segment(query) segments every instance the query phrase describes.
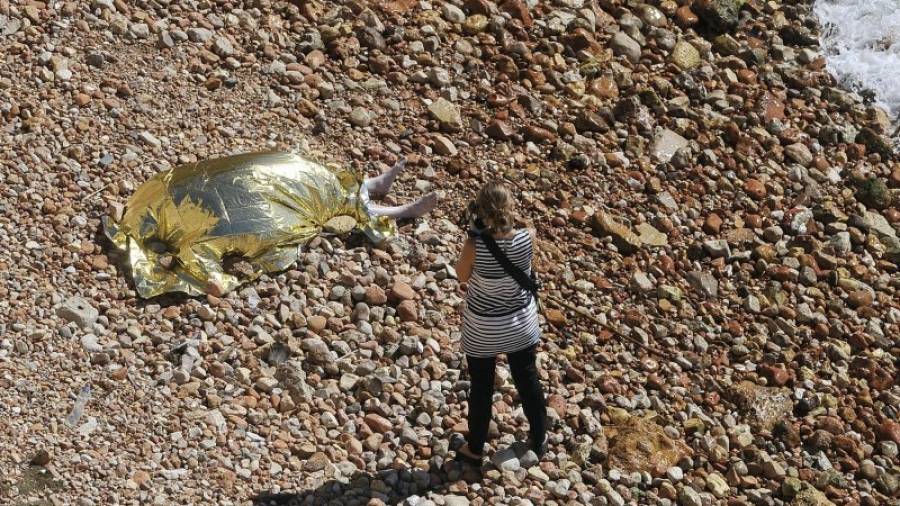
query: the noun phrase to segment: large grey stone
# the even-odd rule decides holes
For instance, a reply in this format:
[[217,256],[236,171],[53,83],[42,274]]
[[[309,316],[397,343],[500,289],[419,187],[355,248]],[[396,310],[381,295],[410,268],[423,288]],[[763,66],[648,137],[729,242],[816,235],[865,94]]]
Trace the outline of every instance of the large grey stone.
[[458,130],[462,128],[462,118],[459,110],[457,106],[451,102],[443,98],[439,98],[427,106],[432,116],[439,121],[442,127],[451,130]]
[[219,56],[224,58],[230,56],[234,54],[234,48],[231,42],[227,38],[220,36],[215,39],[213,46],[213,52]]
[[521,464],[513,448],[504,448],[504,449],[497,451],[491,459],[493,464],[502,471],[515,471],[521,468]]
[[786,156],[797,163],[808,167],[813,161],[813,156],[808,147],[801,143],[794,143],[786,147],[784,151]]
[[145,23],[134,23],[129,26],[129,31],[133,37],[139,39],[143,39],[149,37],[150,33],[149,26]]
[[460,24],[465,21],[466,17],[463,11],[458,7],[448,2],[442,6],[442,12],[444,19],[452,23]]
[[59,306],[56,311],[57,315],[68,322],[73,322],[83,329],[90,328],[97,320],[99,316],[98,310],[94,308],[88,300],[78,296],[75,296],[68,299]]
[[718,281],[710,273],[699,271],[692,271],[687,274],[686,278],[694,290],[700,292],[707,297],[716,297],[718,294]]
[[668,162],[676,152],[680,149],[688,146],[688,140],[671,130],[663,128],[657,131],[651,143],[651,154],[657,160],[664,163]]
[[630,286],[633,291],[640,293],[646,293],[651,291],[654,289],[655,285],[645,273],[641,271],[637,271],[632,276]]
[[896,231],[884,216],[874,211],[868,211],[864,219],[869,229],[879,240],[885,248],[885,257],[889,260],[896,262],[900,261],[900,238],[898,238]]
[[103,351],[103,349],[98,342],[97,337],[93,334],[88,333],[81,337],[81,343],[84,350],[89,353],[98,353]]
[[693,488],[689,487],[685,487],[678,493],[678,504],[681,506],[703,506],[702,500],[699,494]]
[[201,43],[205,43],[213,37],[213,32],[205,28],[195,27],[187,30],[187,36],[191,42]]
[[616,56],[624,56],[633,63],[637,63],[640,59],[641,53],[641,48],[640,44],[624,32],[620,31],[613,36],[610,42],[610,47]]

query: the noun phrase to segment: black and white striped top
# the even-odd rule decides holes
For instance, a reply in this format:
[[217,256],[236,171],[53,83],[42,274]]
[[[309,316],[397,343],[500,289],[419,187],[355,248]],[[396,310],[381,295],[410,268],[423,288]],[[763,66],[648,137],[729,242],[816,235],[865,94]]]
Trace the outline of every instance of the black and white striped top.
[[[494,258],[482,239],[475,237],[475,258],[472,275],[468,284],[462,334],[463,351],[470,355],[482,357],[521,350],[537,343],[540,335],[536,306],[531,293],[521,287]],[[495,240],[499,247],[513,263],[527,274],[531,271],[533,252],[531,237],[527,230],[519,230],[511,238]]]

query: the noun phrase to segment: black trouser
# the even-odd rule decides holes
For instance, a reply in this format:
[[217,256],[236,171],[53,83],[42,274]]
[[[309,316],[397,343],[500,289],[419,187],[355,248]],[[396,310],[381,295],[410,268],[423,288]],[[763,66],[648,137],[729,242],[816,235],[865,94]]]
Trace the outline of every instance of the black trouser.
[[[485,443],[492,414],[492,402],[494,387],[496,357],[483,358],[467,356],[468,368],[470,379],[468,425],[469,433],[467,441],[471,451],[481,455]],[[536,362],[536,345],[524,350],[508,354],[508,361],[514,382],[523,406],[523,410],[529,422],[529,431],[533,442],[538,445],[543,443],[546,433],[546,408],[543,390],[538,377]]]

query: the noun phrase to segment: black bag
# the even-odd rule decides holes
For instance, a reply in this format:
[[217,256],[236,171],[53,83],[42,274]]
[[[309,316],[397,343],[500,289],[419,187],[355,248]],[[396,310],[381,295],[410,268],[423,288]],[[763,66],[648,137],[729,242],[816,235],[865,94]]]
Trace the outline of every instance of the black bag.
[[534,268],[531,269],[531,274],[529,275],[512,263],[506,255],[502,251],[493,237],[487,233],[477,233],[473,235],[481,238],[497,262],[502,266],[506,273],[512,277],[521,287],[532,294],[540,310],[540,301],[538,296],[538,292],[541,288],[541,284],[537,277]]

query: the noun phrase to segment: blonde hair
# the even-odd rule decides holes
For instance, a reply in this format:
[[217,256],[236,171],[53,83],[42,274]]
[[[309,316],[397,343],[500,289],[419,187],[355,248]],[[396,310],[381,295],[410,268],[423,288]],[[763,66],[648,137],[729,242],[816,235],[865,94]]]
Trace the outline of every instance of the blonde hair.
[[477,194],[475,201],[478,216],[483,222],[488,232],[494,235],[500,235],[507,234],[512,231],[514,224],[514,214],[515,202],[509,189],[500,181],[492,181],[485,185]]

